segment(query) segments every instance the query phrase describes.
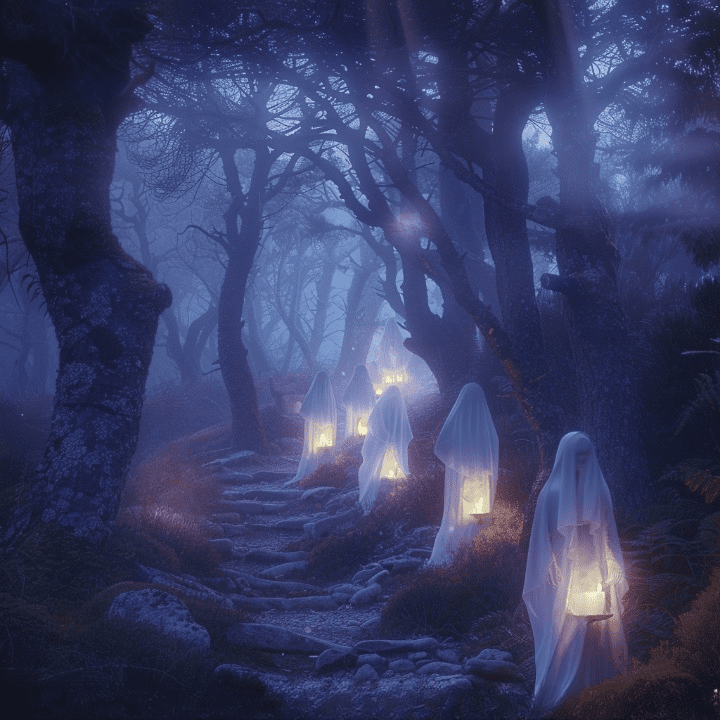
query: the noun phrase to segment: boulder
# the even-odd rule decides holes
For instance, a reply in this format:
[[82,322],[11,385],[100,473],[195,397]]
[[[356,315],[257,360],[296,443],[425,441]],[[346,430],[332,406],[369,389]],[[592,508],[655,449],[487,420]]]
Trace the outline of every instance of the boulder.
[[195,622],[184,603],[174,595],[165,591],[151,588],[121,593],[115,597],[108,611],[108,617],[112,620],[119,620],[150,628],[170,639],[180,642],[193,652],[207,652],[210,648],[210,637],[208,631],[202,626]]
[[366,653],[357,656],[357,665],[368,664],[370,665],[379,672],[388,666],[388,660],[382,656],[374,653]]
[[329,648],[321,653],[317,658],[315,664],[315,671],[319,673],[343,670],[349,670],[355,667],[357,663],[357,654],[352,651],[345,651]]

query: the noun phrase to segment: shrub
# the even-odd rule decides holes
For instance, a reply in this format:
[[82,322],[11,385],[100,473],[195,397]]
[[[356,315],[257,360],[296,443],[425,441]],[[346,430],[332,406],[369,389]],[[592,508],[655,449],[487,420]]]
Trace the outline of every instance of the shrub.
[[491,525],[470,545],[460,549],[451,565],[444,567],[432,567],[419,574],[390,598],[382,613],[382,627],[386,633],[451,633],[457,635],[467,632],[479,617],[516,606],[520,600],[524,570],[524,561],[518,545],[522,524],[522,515],[517,508],[497,505]]

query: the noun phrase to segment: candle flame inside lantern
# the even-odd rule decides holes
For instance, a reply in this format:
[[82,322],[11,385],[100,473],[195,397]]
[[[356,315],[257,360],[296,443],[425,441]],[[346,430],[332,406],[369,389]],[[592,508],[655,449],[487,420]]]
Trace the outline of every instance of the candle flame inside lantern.
[[333,429],[331,424],[328,424],[320,426],[315,425],[311,434],[311,452],[316,453],[324,448],[328,448],[333,446]]
[[466,520],[475,515],[490,513],[490,506],[489,495],[490,491],[489,482],[489,477],[487,473],[481,473],[462,476],[462,489],[461,493],[462,511],[462,515]]
[[404,479],[406,476],[398,461],[394,445],[390,445],[385,452],[383,459],[380,473],[380,477],[385,477],[391,479]]
[[368,427],[368,419],[363,417],[362,417],[357,420],[356,433],[357,435],[363,437],[367,435]]
[[570,589],[568,599],[568,610],[572,615],[579,616],[586,616],[601,615],[605,613],[606,609],[606,596],[601,582],[594,583],[575,577]]

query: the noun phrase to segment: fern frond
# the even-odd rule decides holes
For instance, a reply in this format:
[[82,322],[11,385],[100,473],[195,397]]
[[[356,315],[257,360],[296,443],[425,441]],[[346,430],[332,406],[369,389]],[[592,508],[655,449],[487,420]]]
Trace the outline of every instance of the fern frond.
[[708,414],[720,414],[720,375],[716,370],[712,376],[704,373],[700,374],[695,380],[697,391],[697,395],[683,410],[680,416],[677,429],[675,435],[679,434],[688,424],[695,420],[701,419]]

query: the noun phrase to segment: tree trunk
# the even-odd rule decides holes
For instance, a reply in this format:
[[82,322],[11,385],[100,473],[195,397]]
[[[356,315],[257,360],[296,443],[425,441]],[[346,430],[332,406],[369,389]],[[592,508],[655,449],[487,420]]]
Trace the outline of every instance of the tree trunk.
[[111,229],[109,191],[114,169],[117,123],[121,117],[117,97],[111,91],[118,78],[95,77],[91,68],[84,77],[64,78],[60,87],[40,82],[22,66],[16,64],[9,74],[9,96],[4,119],[11,131],[19,205],[19,225],[22,237],[35,263],[50,317],[54,325],[59,348],[59,364],[51,430],[43,461],[26,506],[9,534],[15,536],[36,520],[71,531],[75,536],[97,544],[106,537],[116,514],[127,470],[136,445],[145,383],[152,354],[159,314],[172,302],[169,288],[154,281],[150,272],[124,252]]
[[650,493],[647,466],[642,454],[639,427],[639,401],[627,322],[619,297],[616,278],[619,257],[612,241],[613,229],[601,201],[597,185],[595,152],[594,113],[578,70],[580,62],[572,11],[563,0],[551,0],[547,7],[547,31],[551,44],[553,61],[546,104],[547,113],[553,128],[552,139],[558,162],[557,172],[560,182],[560,222],[556,232],[556,252],[559,274],[543,276],[543,286],[564,296],[566,300],[568,323],[579,392],[580,426],[593,440],[617,508],[628,517],[646,503]]
[[[247,194],[243,193],[232,147],[226,143],[220,150],[227,188],[231,198],[230,204],[224,215],[228,254],[228,263],[218,302],[218,361],[230,402],[232,419],[231,440],[234,447],[250,450],[265,450],[267,442],[259,413],[257,394],[242,336],[244,300],[248,279],[261,238],[263,225],[262,210],[262,199],[272,163],[268,149],[260,147],[256,150],[252,176]],[[238,217],[242,225],[238,229]]]

